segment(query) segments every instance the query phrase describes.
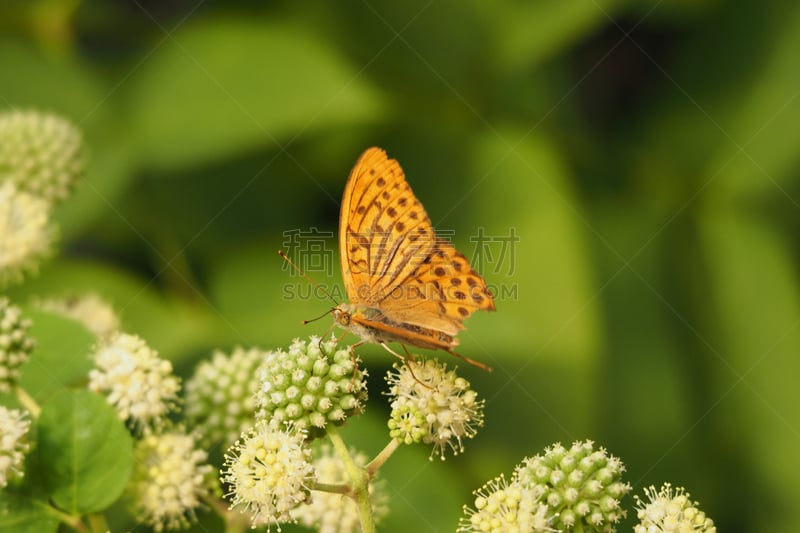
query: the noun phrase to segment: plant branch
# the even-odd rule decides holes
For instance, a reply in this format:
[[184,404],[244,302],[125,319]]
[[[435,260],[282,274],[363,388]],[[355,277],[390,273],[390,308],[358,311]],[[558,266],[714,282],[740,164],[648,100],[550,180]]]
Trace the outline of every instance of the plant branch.
[[396,439],[391,439],[390,441],[372,461],[366,465],[366,470],[369,477],[371,479],[389,458],[399,446],[400,442]]

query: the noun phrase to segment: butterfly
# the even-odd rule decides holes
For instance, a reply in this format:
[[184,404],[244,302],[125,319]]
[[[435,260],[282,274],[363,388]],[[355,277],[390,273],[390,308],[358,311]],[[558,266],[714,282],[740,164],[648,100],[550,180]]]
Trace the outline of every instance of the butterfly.
[[453,352],[458,343],[457,334],[464,327],[462,322],[476,310],[495,311],[494,301],[484,279],[473,269],[464,255],[456,250],[447,240],[437,237],[427,213],[412,191],[398,162],[389,158],[384,150],[374,147],[366,150],[357,161],[346,184],[340,210],[339,243],[342,276],[349,301],[333,308],[334,323],[362,338],[356,346],[366,342],[379,344],[398,357],[405,359],[389,348],[386,343],[396,342],[426,349],[443,350],[485,370],[492,370],[487,365]]

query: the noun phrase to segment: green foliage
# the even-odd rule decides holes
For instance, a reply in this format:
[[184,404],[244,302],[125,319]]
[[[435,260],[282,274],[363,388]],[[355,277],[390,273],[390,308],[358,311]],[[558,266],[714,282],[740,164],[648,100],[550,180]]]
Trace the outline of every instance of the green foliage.
[[57,394],[44,405],[37,421],[37,451],[40,470],[43,476],[43,483],[54,504],[70,514],[86,514],[104,510],[122,494],[133,466],[133,450],[131,438],[116,412],[102,397],[87,391],[63,392]]
[[[235,156],[263,145],[282,146],[310,127],[316,131],[363,121],[378,112],[376,95],[338,53],[297,21],[274,18],[224,16],[188,23],[177,31],[152,60],[146,63],[136,81],[129,86],[132,107],[139,110],[133,118],[137,137],[142,140],[141,164],[163,170],[198,167],[218,159]],[[175,97],[191,95],[183,105],[175,106]]]
[[[24,369],[20,384],[39,401],[45,401],[62,388],[80,384],[85,380],[91,365],[91,361],[88,355],[95,338],[85,327],[71,319],[43,311],[29,310],[25,313],[33,322],[30,332],[37,342],[34,352],[34,368],[29,366]],[[36,367],[48,369],[45,371],[35,371]]]
[[0,531],[12,531],[22,533],[46,533],[58,531],[59,520],[57,516],[49,513],[49,507],[46,502],[31,497],[26,495],[7,492],[0,501]]

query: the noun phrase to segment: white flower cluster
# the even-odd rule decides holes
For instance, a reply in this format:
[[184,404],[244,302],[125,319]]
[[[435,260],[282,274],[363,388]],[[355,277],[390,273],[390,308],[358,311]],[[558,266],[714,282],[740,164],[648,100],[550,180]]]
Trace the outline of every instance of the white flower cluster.
[[434,359],[422,362],[410,361],[406,364],[394,366],[394,372],[389,372],[386,379],[390,387],[388,394],[391,400],[390,436],[405,444],[423,442],[434,446],[432,455],[437,454],[443,459],[447,447],[455,454],[463,452],[463,439],[474,437],[483,423],[484,400],[478,400],[476,392],[471,389],[468,381],[458,376],[454,370],[448,370],[446,364]]
[[549,526],[553,517],[547,506],[539,501],[540,491],[522,483],[515,476],[510,483],[502,475],[487,483],[475,492],[475,510],[465,507],[466,516],[460,523],[457,532],[470,533],[484,532],[491,533],[541,533],[555,531]]
[[157,352],[152,349],[138,336],[121,333],[117,333],[107,340],[103,341],[94,355],[95,368],[89,372],[89,390],[107,395],[108,402],[116,408],[121,420],[128,420],[138,428],[162,427],[164,418],[176,405],[180,383],[177,377],[172,374],[172,366],[169,361],[159,358]]
[[547,448],[544,453],[524,460],[515,470],[509,483],[501,475],[476,492],[475,509],[465,508],[465,516],[460,523],[459,532],[495,532],[508,531],[532,533],[550,531],[614,532],[614,526],[625,514],[620,505],[620,500],[630,489],[630,485],[620,480],[625,465],[602,448],[595,450],[593,441],[577,441],[568,449],[557,443]]
[[0,185],[0,287],[21,281],[26,274],[35,273],[41,260],[49,254],[57,231],[49,222],[50,210],[48,201],[21,190],[12,181],[2,181]]
[[11,478],[22,477],[23,473],[22,468],[24,456],[29,447],[24,439],[30,427],[30,421],[27,417],[27,413],[16,409],[10,409],[0,404],[0,488],[6,487]]
[[711,533],[716,533],[716,528],[713,521],[697,508],[698,504],[690,499],[690,495],[681,486],[673,490],[671,483],[664,483],[658,492],[653,485],[645,489],[645,493],[649,501],[645,502],[639,496],[635,496],[637,504],[637,516],[641,522],[634,527],[634,533],[690,533],[694,532]]
[[310,488],[314,481],[314,470],[311,460],[311,451],[306,442],[306,432],[289,424],[283,425],[274,421],[259,421],[232,446],[225,455],[225,467],[221,472],[221,481],[228,486],[226,496],[232,500],[231,508],[241,506],[251,517],[253,526],[266,524],[268,531],[271,525],[277,525],[280,531],[279,523],[292,521],[291,511],[308,500]]
[[152,526],[155,531],[185,528],[195,516],[195,512],[202,504],[202,498],[210,493],[205,482],[212,470],[212,466],[205,464],[207,453],[196,448],[194,436],[180,432],[146,435],[136,443],[134,469],[128,490],[133,512],[140,522]]
[[54,298],[35,300],[32,304],[40,309],[62,315],[73,319],[81,323],[98,338],[107,338],[119,330],[120,320],[112,306],[98,295],[92,293],[77,297]]

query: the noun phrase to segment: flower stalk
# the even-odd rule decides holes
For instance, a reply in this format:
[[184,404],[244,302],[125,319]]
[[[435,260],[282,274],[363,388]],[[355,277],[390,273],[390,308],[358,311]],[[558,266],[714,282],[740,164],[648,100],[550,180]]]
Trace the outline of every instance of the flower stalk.
[[15,389],[16,396],[21,405],[30,413],[33,418],[38,418],[41,408],[35,400],[26,390],[21,387],[17,386]]
[[376,530],[372,512],[372,508],[369,493],[369,487],[370,475],[366,468],[361,468],[356,465],[351,456],[343,439],[335,426],[331,425],[327,429],[328,435],[337,453],[343,462],[346,471],[351,481],[351,488],[350,495],[355,498],[358,505],[362,531],[364,533],[375,533]]

